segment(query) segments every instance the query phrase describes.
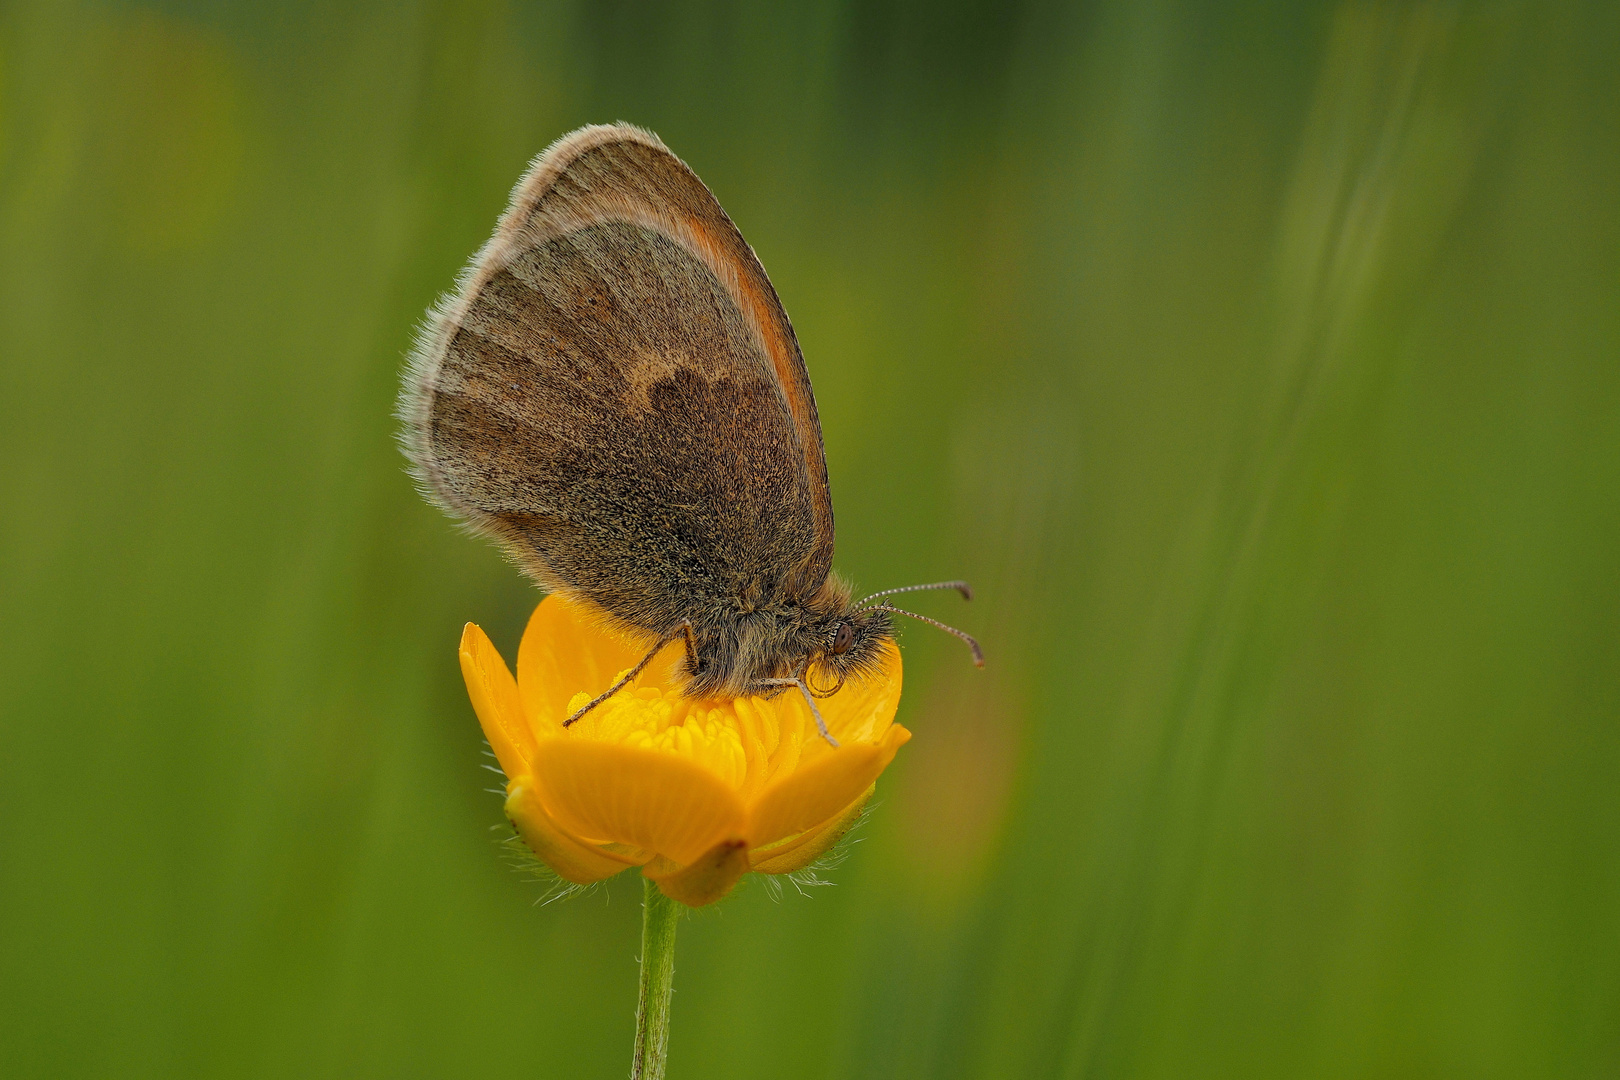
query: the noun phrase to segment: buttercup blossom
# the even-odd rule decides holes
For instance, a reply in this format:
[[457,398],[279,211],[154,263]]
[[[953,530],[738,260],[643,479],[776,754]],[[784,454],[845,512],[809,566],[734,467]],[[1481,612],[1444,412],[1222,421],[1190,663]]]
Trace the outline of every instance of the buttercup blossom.
[[562,722],[641,659],[636,647],[601,629],[581,606],[553,593],[536,608],[520,644],[516,679],[481,629],[468,623],[460,647],[461,668],[479,721],[507,779],[506,812],[530,849],[566,880],[584,885],[637,866],[670,898],[697,907],[725,896],[743,872],[788,873],[807,866],[827,851],[853,824],[881,774],[911,733],[893,721],[901,690],[901,660],[892,641],[882,675],[850,682],[818,705],[839,747],[822,740],[801,694],[695,701],[682,697],[672,675],[685,646],[673,641],[632,683],[566,729]]

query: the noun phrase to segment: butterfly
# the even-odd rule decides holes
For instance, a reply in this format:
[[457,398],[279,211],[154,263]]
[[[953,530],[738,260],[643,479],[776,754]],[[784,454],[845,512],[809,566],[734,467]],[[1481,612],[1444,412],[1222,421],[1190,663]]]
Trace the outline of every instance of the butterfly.
[[589,604],[611,626],[648,643],[646,658],[564,722],[570,724],[629,683],[666,644],[682,638],[689,697],[733,697],[798,688],[827,741],[831,741],[815,701],[879,666],[897,614],[919,618],[964,639],[981,667],[983,651],[967,633],[893,606],[892,595],[928,589],[972,590],[958,581],[891,589],[856,600],[848,583],[833,572],[834,522],[821,430],[805,362],[790,322],[756,255],[699,177],[648,131],[620,124],[580,128],[543,151],[520,180],[493,236],[429,315],[406,372],[400,407],[402,445],[423,492],[476,532],[492,538],[543,588]]

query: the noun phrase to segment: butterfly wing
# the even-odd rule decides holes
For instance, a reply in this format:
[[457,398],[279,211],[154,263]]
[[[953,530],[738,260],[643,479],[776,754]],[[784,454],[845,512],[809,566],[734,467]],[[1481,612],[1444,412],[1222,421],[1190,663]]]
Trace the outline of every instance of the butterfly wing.
[[826,580],[832,559],[833,521],[819,422],[803,358],[787,316],[753,251],[702,182],[651,133],[621,125],[586,127],[558,141],[536,160],[514,192],[510,207],[452,295],[436,310],[411,365],[402,402],[406,449],[427,492],[477,530],[495,537],[544,587],[584,597],[627,623],[663,634],[710,604],[751,603],[772,594],[808,597]]

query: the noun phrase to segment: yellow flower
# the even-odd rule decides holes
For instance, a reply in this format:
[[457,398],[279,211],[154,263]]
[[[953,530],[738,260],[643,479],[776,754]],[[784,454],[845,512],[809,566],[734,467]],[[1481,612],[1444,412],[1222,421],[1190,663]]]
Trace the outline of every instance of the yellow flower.
[[883,675],[849,683],[819,706],[839,748],[820,738],[808,707],[797,692],[732,700],[693,700],[682,697],[672,674],[685,646],[673,641],[631,684],[566,729],[561,722],[639,661],[635,646],[605,632],[582,606],[553,593],[535,609],[519,648],[516,680],[481,628],[468,623],[460,647],[461,666],[477,716],[508,781],[506,812],[534,853],[568,881],[586,885],[636,865],[671,898],[696,907],[725,896],[743,872],[788,873],[808,865],[827,851],[853,824],[882,772],[911,734],[893,721],[901,691],[901,661],[892,642]]

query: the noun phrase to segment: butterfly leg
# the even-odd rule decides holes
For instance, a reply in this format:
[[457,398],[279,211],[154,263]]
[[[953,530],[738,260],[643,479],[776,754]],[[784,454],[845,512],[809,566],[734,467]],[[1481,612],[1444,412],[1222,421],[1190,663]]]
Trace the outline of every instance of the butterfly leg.
[[840,744],[831,734],[812,695],[802,679],[794,678],[792,679],[763,679],[754,685],[762,687],[797,687],[810,709],[819,733],[832,747],[837,748]]
[[676,631],[666,636],[657,643],[642,660],[609,688],[568,717],[563,723],[564,728],[569,726],[633,681],[652,660],[662,648],[679,635],[684,634],[688,654],[695,668],[697,655],[690,622],[685,620]]
[[691,672],[695,675],[699,669],[699,657],[693,634],[693,628],[690,620],[685,620],[680,625],[677,631],[684,636],[685,648]]

